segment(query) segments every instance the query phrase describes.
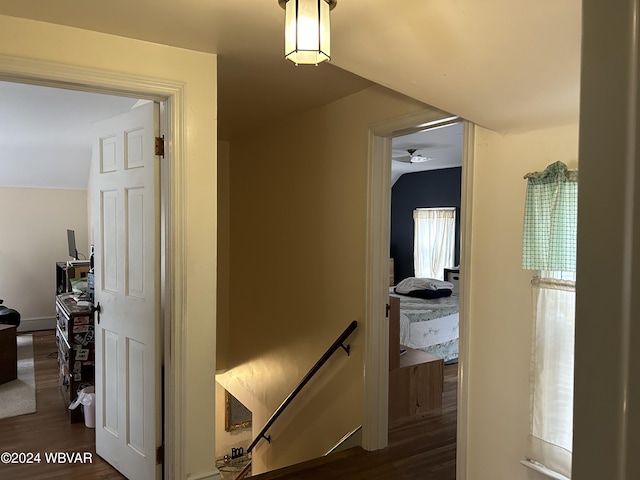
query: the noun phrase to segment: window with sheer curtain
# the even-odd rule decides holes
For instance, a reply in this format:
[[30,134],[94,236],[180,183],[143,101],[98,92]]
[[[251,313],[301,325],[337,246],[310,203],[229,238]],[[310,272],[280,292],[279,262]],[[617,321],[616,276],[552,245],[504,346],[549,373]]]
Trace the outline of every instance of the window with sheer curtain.
[[444,269],[453,267],[455,255],[455,233],[456,207],[442,207],[438,208],[416,208],[413,213],[414,221],[414,269],[416,277],[444,280]]
[[527,188],[524,221],[522,267],[535,272],[532,280],[533,324],[530,369],[530,432],[528,442],[526,464],[570,478],[572,453],[574,349],[575,323],[575,290],[577,211],[577,171],[567,169],[563,163],[557,162],[548,167],[544,172],[527,174]]

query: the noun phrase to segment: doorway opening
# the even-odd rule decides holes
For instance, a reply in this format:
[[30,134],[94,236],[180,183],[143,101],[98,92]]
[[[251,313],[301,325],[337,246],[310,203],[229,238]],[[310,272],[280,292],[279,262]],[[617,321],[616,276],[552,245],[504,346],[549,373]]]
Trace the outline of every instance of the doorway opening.
[[[33,115],[37,115],[36,103],[51,111],[56,103],[64,110],[47,113],[56,116],[47,127],[31,122],[39,131],[39,137],[48,142],[48,155],[33,154],[30,161],[22,161],[29,167],[27,172],[17,172],[11,177],[12,185],[6,176],[1,187],[35,191],[54,190],[60,203],[56,207],[68,209],[70,213],[64,224],[59,225],[62,230],[72,225],[87,259],[91,243],[91,208],[89,196],[85,195],[85,203],[72,200],[82,196],[66,199],[64,190],[89,190],[88,175],[91,159],[91,142],[87,147],[86,165],[72,162],[73,153],[67,152],[58,163],[51,158],[57,142],[63,142],[66,127],[72,137],[81,138],[83,133],[74,128],[71,119],[74,113],[86,121],[87,115],[91,115],[87,128],[91,131],[91,122],[111,117],[115,114],[129,111],[139,103],[154,101],[160,104],[159,130],[171,141],[171,110],[173,94],[152,94],[138,90],[143,83],[129,78],[131,89],[124,92],[107,85],[91,87],[86,78],[92,73],[75,70],[69,76],[85,80],[80,82],[54,81],[29,75],[4,74],[0,68],[0,91],[13,99],[20,99],[20,114],[12,114],[14,123],[19,119],[24,122],[22,134],[26,132],[29,121],[27,102],[34,100]],[[177,356],[172,359],[166,355],[173,340],[169,335],[173,319],[164,315],[171,311],[169,288],[172,262],[167,252],[170,244],[170,181],[169,154],[161,160],[159,169],[158,214],[156,220],[156,244],[160,246],[155,265],[159,299],[157,337],[160,341],[156,347],[157,370],[162,372],[162,430],[167,423],[171,432],[171,419],[175,417],[171,393],[176,380],[172,366],[176,362]],[[65,260],[56,256],[61,251],[54,231],[46,235],[31,235],[46,244],[34,249],[44,260],[37,265],[40,273],[37,277],[50,278],[42,273],[50,263],[52,272],[57,260]],[[55,306],[55,297],[51,294],[56,285],[48,286],[45,281],[40,292],[38,288],[29,289],[31,299],[41,297]],[[56,323],[51,314],[50,318],[39,318],[36,326],[25,317],[24,330],[38,330],[44,328],[56,329]],[[173,439],[164,443],[171,455],[167,455],[163,466],[170,472],[172,468]],[[26,61],[23,67],[27,70],[38,69],[38,62]],[[44,222],[23,222],[25,226],[42,225]],[[62,216],[59,209],[55,217],[58,224]],[[39,168],[36,160],[49,161]],[[2,102],[7,108],[10,102]],[[58,131],[55,126],[65,127]]]
[[[468,235],[471,215],[471,192],[473,125],[459,118],[435,109],[429,109],[410,115],[370,125],[369,133],[368,224],[366,302],[366,317],[368,325],[365,354],[365,400],[363,420],[363,447],[369,451],[386,447],[388,442],[389,336],[386,319],[386,312],[389,293],[390,213],[391,195],[391,173],[392,143],[394,138],[415,133],[428,127],[463,121],[460,238],[460,270],[467,272],[469,244]],[[466,333],[468,321],[466,305],[468,301],[468,283],[462,279],[459,286],[460,300],[459,325],[457,454],[456,467],[459,479],[464,469],[466,454],[466,431],[464,427],[467,408],[466,363],[468,346]]]

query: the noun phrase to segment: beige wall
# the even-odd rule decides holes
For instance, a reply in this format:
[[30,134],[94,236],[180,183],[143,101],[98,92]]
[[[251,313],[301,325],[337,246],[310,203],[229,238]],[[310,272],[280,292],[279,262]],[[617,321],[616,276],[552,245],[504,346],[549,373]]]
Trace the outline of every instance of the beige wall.
[[263,128],[231,142],[230,261],[230,324],[229,373],[250,392],[249,399],[242,392],[231,392],[254,412],[254,433],[264,424],[270,415],[352,320],[358,320],[361,326],[349,340],[352,350],[350,358],[340,349],[320,374],[294,402],[272,430],[272,443],[261,442],[255,450],[255,469],[274,468],[324,454],[345,434],[361,424],[363,400],[363,352],[365,300],[365,269],[368,124],[426,108],[423,104],[380,87],[373,87],[329,105]]
[[[229,362],[237,382],[255,390],[241,401],[253,403],[255,427],[259,428],[325,348],[349,320],[364,318],[364,266],[366,123],[403,114],[419,105],[410,102],[395,111],[380,106],[397,97],[379,86],[275,127],[242,142],[231,141],[231,345],[242,343],[244,348],[230,350]],[[530,274],[520,269],[520,247],[525,188],[524,174],[560,160],[575,168],[578,156],[578,128],[576,124],[505,136],[477,127],[473,193],[471,326],[470,331],[468,480],[491,480],[498,478],[537,480],[540,476],[521,465],[528,431],[528,369],[531,328]],[[348,361],[336,356],[337,368],[322,376],[325,390],[314,386],[301,396],[303,405],[292,407],[284,424],[300,420],[309,427],[296,432],[278,431],[270,446],[263,442],[256,448],[256,467],[269,469],[318,455],[338,436],[338,425],[357,425],[361,420],[362,330],[352,338],[353,354]],[[234,163],[234,153],[258,150],[262,155]],[[254,387],[266,378],[266,388]],[[288,434],[297,447],[291,449]]]
[[[228,354],[228,349],[230,345],[229,296],[229,205],[230,198],[229,177],[229,142],[222,141],[218,143],[218,247],[217,282],[217,346],[216,351],[217,357],[216,364],[218,372],[222,372],[227,368]],[[216,382],[216,403],[215,407],[216,415],[216,448],[215,453],[216,459],[231,454],[231,448],[243,447],[245,451],[249,444],[253,440],[251,428],[236,429],[230,432],[225,432],[225,390],[223,386]]]
[[214,472],[214,418],[216,239],[216,56],[83,30],[20,19],[0,16],[0,54],[50,62],[64,65],[86,67],[138,76],[182,82],[185,87],[184,129],[185,157],[178,160],[184,162],[173,169],[179,178],[173,178],[174,186],[183,184],[183,198],[174,198],[173,208],[183,204],[185,215],[179,210],[173,210],[174,220],[180,227],[172,230],[173,238],[184,240],[186,256],[173,250],[174,260],[184,269],[183,276],[172,281],[176,303],[180,305],[183,322],[175,326],[175,331],[184,334],[184,362],[176,367],[184,372],[185,390],[175,394],[183,397],[184,424],[178,433],[184,440],[184,453],[179,459],[184,474],[204,478]]
[[[229,242],[229,215],[230,201],[229,170],[230,166],[229,155],[229,142],[222,141],[218,143],[218,243],[217,282],[217,337],[216,364],[219,371],[227,368],[227,349],[229,345]],[[224,401],[217,397],[217,403]]]
[[56,279],[55,262],[69,260],[66,229],[71,229],[75,231],[77,250],[88,257],[89,250],[87,236],[87,193],[83,190],[78,190],[0,187],[0,298],[5,299],[5,305],[19,311],[21,315],[21,330],[36,328],[44,322],[54,329]]
[[[244,365],[251,375],[268,379],[268,388],[254,394],[263,405],[262,418],[278,404],[350,320],[364,317],[364,269],[367,124],[419,109],[421,104],[377,87],[259,132],[253,131],[251,139],[234,140],[231,145],[232,157],[248,151],[261,152],[231,166],[231,339],[245,346],[229,354],[231,366]],[[524,182],[522,175],[557,160],[577,161],[577,126],[571,126],[503,137],[480,128],[477,138],[476,176],[474,181],[473,270],[472,280],[468,472],[472,480],[503,478],[519,479],[530,478],[518,462],[522,457],[527,428],[526,378],[530,329],[528,275],[519,269],[519,249]],[[187,156],[184,167],[186,228],[183,232],[187,248],[184,323],[181,327],[186,334],[186,377],[185,472],[196,475],[213,469],[214,431],[215,316],[210,307],[215,302],[216,236],[216,161],[215,56],[80,30],[0,16],[0,54],[182,81],[187,85],[186,126]],[[363,330],[353,335],[351,359],[339,352],[305,398],[290,409],[291,418],[301,418],[304,428],[296,429],[295,437],[309,439],[309,449],[285,451],[293,435],[285,419],[268,448],[263,444],[256,450],[258,461],[276,466],[315,455],[361,421]],[[507,284],[513,293],[499,294]]]
[[526,183],[523,177],[527,172],[543,170],[550,163],[561,160],[571,168],[577,168],[578,150],[578,125],[560,127],[504,136],[482,128],[476,130],[473,191],[473,221],[471,237],[471,276],[469,384],[468,462],[467,476],[468,480],[488,480],[503,479],[520,480],[538,478],[518,462],[523,459],[528,432],[528,368],[531,334],[531,312],[530,273],[521,269],[521,239]]

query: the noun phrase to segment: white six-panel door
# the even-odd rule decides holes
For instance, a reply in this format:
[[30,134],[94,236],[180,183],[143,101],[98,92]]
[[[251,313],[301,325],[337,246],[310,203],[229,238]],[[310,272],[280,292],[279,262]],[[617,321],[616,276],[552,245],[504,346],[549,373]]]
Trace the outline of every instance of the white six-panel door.
[[91,179],[95,254],[95,302],[101,306],[96,318],[96,452],[129,479],[141,480],[161,478],[161,467],[156,461],[156,450],[161,442],[161,411],[158,324],[158,303],[156,269],[158,251],[156,183],[158,172],[154,144],[158,128],[158,106],[150,102],[121,115],[95,123]]

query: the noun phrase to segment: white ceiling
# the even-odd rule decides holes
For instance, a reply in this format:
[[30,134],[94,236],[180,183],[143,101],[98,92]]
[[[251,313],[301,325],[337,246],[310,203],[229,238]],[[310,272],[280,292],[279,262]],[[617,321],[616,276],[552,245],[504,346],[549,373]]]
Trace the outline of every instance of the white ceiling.
[[[462,165],[463,145],[463,123],[459,122],[441,127],[394,138],[392,142],[392,165],[391,180],[392,186],[402,174],[421,171],[446,168],[458,167]],[[431,159],[423,163],[411,163],[406,161],[408,154],[408,149],[415,149],[415,153]]]
[[137,103],[136,99],[109,96],[98,94],[5,82],[0,82],[0,186],[38,187],[76,189],[87,189],[91,155],[91,128],[94,121],[108,118],[128,110]]
[[[16,83],[0,81],[0,145],[2,149],[0,156],[0,186],[76,189],[87,188],[92,145],[91,128],[93,122],[111,117],[129,110],[137,103],[136,99]],[[462,141],[463,127],[462,122],[394,138],[392,142],[392,184],[403,174],[427,170],[456,167],[462,165]],[[424,163],[411,163],[406,161],[408,148],[431,159]]]
[[283,12],[276,0],[117,0],[97,2],[22,0],[18,2],[0,2],[0,13],[77,27],[218,54],[219,139],[230,140],[243,130],[324,104],[355,92],[375,82],[445,111],[502,133],[577,122],[579,107],[581,0],[541,0],[534,2],[515,0],[340,0],[332,13],[332,62],[315,67],[297,67],[283,59]]

